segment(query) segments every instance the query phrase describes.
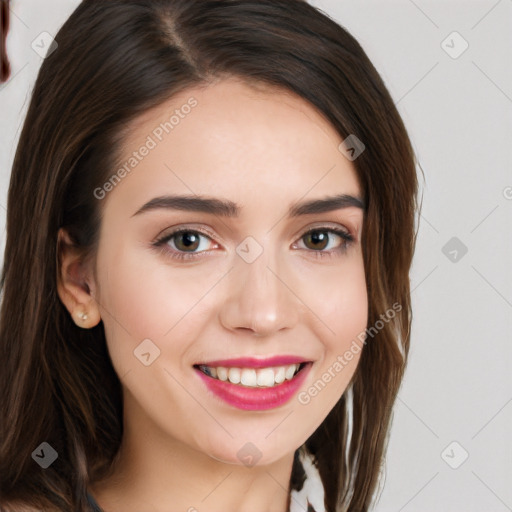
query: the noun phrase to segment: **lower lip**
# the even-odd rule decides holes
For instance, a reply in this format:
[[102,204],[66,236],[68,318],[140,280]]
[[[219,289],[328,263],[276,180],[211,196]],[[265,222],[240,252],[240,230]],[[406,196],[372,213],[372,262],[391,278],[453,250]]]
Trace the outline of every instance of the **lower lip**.
[[295,394],[306,378],[313,363],[307,363],[291,380],[287,380],[273,387],[257,388],[252,388],[234,384],[228,381],[223,381],[206,375],[199,369],[195,368],[201,378],[211,392],[230,405],[243,410],[266,410],[276,408],[288,402]]

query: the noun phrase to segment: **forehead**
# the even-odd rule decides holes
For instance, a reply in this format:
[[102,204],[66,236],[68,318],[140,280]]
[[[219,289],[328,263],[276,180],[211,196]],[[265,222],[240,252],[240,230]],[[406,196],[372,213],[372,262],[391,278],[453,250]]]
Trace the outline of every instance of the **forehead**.
[[[136,164],[112,195],[123,194],[126,201],[136,203],[162,192],[198,193],[228,197],[243,203],[244,190],[261,191],[271,195],[275,191],[283,199],[287,192],[294,196],[306,194],[314,189],[315,196],[336,191],[361,196],[357,175],[353,166],[337,149],[342,139],[332,125],[309,103],[291,92],[278,88],[260,84],[249,85],[237,79],[225,79],[209,85],[190,88],[179,93],[157,107],[149,110],[131,123],[121,149],[120,166],[131,161]],[[145,146],[152,148],[143,157],[133,155]]]
[[[131,123],[131,129],[126,141],[128,143],[138,136],[137,131],[146,130],[157,122],[169,120],[173,113],[180,114],[172,131],[179,132],[175,129],[187,117],[192,118],[186,124],[194,124],[194,118],[202,123],[207,120],[215,124],[209,134],[212,138],[221,129],[225,130],[231,128],[234,133],[246,134],[251,127],[265,128],[273,135],[280,124],[292,121],[295,123],[287,127],[287,132],[291,134],[299,128],[310,131],[314,126],[337,145],[341,140],[339,135],[323,114],[306,100],[287,89],[260,82],[248,82],[236,77],[230,77],[185,89],[160,105],[147,111]],[[190,109],[186,106],[193,98],[198,104]],[[250,118],[244,115],[251,112]],[[184,114],[179,112],[183,108]]]

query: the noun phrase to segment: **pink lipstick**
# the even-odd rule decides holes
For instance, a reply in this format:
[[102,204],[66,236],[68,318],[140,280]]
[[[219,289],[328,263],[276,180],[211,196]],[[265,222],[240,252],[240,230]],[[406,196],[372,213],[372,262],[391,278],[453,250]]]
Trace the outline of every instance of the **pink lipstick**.
[[[266,410],[276,408],[288,402],[297,392],[309,373],[312,362],[296,356],[277,356],[272,358],[260,359],[251,357],[223,360],[210,361],[194,365],[195,370],[206,386],[209,391],[222,400],[230,405],[243,410]],[[279,383],[276,375],[274,385],[268,385],[264,387],[244,385],[240,382],[234,383],[224,377],[221,381],[216,375],[212,374],[212,369],[216,368],[233,369],[252,369],[275,368],[297,364],[298,368],[291,378],[293,367],[287,379]]]

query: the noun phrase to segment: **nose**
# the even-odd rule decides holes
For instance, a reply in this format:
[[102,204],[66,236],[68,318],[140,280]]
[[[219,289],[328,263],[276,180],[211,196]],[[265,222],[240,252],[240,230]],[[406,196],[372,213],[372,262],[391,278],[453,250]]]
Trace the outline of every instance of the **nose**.
[[268,251],[264,251],[253,263],[248,263],[241,258],[236,257],[235,266],[227,277],[227,295],[223,303],[220,315],[221,322],[225,328],[231,331],[249,331],[253,334],[260,337],[270,336],[280,331],[293,328],[297,323],[300,317],[302,304],[294,289],[292,274],[279,265],[276,258],[270,258],[266,256]]

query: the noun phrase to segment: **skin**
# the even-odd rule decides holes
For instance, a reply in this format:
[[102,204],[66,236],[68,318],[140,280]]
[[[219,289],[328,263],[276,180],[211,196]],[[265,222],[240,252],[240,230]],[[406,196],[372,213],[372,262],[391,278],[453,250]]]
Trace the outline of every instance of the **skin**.
[[[98,253],[90,265],[81,264],[80,255],[67,244],[66,232],[59,232],[62,265],[59,280],[59,295],[80,328],[91,328],[102,319],[112,362],[122,384],[124,399],[124,437],[112,477],[89,488],[105,512],[184,511],[285,512],[294,451],[308,439],[338,401],[356,370],[360,352],[307,404],[299,403],[297,395],[280,407],[264,411],[241,411],[210,394],[192,366],[197,362],[246,356],[299,355],[315,363],[299,392],[312,387],[367,326],[367,295],[361,243],[363,212],[357,206],[288,219],[287,210],[294,202],[344,193],[362,197],[354,165],[337,149],[342,139],[324,117],[302,99],[283,90],[252,86],[231,78],[183,92],[134,121],[123,146],[123,163],[171,113],[193,96],[199,104],[100,202],[103,214]],[[240,219],[205,213],[161,209],[132,216],[148,200],[166,194],[195,194],[232,200],[241,206]],[[197,258],[183,261],[168,256],[173,252],[188,252],[181,236],[167,242],[168,253],[157,251],[152,242],[182,226],[211,232],[190,250]],[[346,229],[357,239],[342,251],[343,239],[330,231],[329,241],[315,245],[303,234],[311,227]],[[147,367],[133,353],[143,339],[151,339],[161,354]],[[237,246],[250,235],[264,251],[250,264],[236,253]],[[262,455],[252,468],[243,464],[236,453],[250,441]],[[77,315],[84,310],[89,318],[83,322]]]

